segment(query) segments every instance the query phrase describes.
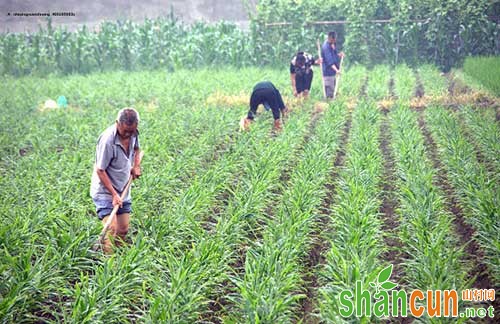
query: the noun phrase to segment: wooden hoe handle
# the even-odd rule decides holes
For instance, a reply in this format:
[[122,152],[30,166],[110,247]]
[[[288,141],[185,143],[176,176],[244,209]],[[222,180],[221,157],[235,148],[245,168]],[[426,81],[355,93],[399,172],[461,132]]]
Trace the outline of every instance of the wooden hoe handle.
[[[103,245],[106,235],[106,234],[114,219],[115,218],[119,208],[119,205],[115,205],[108,219],[101,232],[98,240],[99,244]],[[121,200],[125,199],[126,196],[130,188],[133,178],[131,174],[129,178],[129,179],[121,195]],[[141,149],[141,151],[139,154],[139,161],[141,161],[143,157],[144,153]]]

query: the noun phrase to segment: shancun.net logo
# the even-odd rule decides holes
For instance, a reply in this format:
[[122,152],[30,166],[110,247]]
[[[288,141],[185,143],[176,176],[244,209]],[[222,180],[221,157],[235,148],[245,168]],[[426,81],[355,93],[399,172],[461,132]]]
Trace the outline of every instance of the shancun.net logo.
[[357,317],[365,316],[388,317],[392,315],[394,317],[407,317],[410,315],[418,318],[426,315],[430,317],[452,317],[471,318],[475,317],[484,318],[487,316],[494,319],[494,309],[492,305],[487,308],[482,307],[468,308],[459,313],[459,297],[462,301],[477,302],[483,302],[494,301],[495,297],[495,289],[467,289],[462,291],[460,296],[456,290],[426,290],[428,291],[414,290],[409,294],[404,290],[394,290],[399,285],[389,280],[392,274],[393,266],[392,264],[379,272],[375,282],[369,282],[372,291],[365,289],[361,281],[357,281],[354,292],[350,290],[345,290],[341,292],[339,296],[340,304],[340,314],[344,317],[352,317],[353,315]]

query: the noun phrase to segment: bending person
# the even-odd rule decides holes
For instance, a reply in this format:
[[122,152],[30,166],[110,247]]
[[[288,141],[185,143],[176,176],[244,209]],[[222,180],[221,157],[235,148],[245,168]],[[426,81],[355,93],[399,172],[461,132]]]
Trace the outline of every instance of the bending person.
[[267,110],[271,109],[274,117],[274,130],[280,131],[282,127],[280,116],[284,116],[287,111],[287,109],[284,103],[281,95],[278,89],[269,81],[264,81],[256,84],[253,89],[250,100],[250,109],[246,118],[242,122],[242,127],[244,130],[248,130],[251,122],[253,121],[256,115],[257,109],[260,104],[263,104],[266,109]]
[[291,61],[290,66],[290,75],[292,86],[294,96],[302,96],[306,98],[308,97],[310,91],[313,78],[313,73],[312,66],[320,64],[321,60],[320,59],[316,59],[311,55],[307,53],[303,52],[298,52]]

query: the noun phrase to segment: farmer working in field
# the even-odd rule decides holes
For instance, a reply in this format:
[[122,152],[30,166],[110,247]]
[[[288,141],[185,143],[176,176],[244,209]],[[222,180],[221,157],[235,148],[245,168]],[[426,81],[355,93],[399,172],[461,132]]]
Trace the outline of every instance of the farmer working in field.
[[313,77],[313,73],[312,66],[320,64],[320,59],[316,59],[311,55],[307,53],[303,52],[298,52],[291,61],[290,66],[290,75],[292,86],[294,96],[302,96],[307,98],[309,94],[312,82]]
[[135,179],[141,175],[139,152],[138,130],[139,116],[137,111],[132,108],[125,108],[119,111],[115,124],[105,130],[98,139],[96,147],[95,164],[92,176],[90,193],[95,204],[98,217],[105,224],[114,207],[119,206],[118,211],[103,242],[103,251],[108,254],[112,252],[110,236],[114,239],[116,245],[122,244],[128,231],[131,208],[131,197],[129,191],[122,201],[121,195],[130,177]]
[[267,110],[271,109],[274,117],[274,130],[278,131],[281,130],[281,126],[280,113],[283,117],[287,111],[279,90],[269,81],[265,81],[256,84],[253,89],[250,100],[250,109],[246,118],[242,119],[242,128],[247,131],[250,125],[250,124],[254,119],[259,105],[262,103]]
[[340,59],[344,57],[344,52],[338,52],[336,46],[336,32],[329,32],[327,40],[323,44],[321,49],[323,78],[324,82],[326,97],[329,98],[334,98],[335,81],[336,83],[335,76],[341,73],[339,65],[340,63]]

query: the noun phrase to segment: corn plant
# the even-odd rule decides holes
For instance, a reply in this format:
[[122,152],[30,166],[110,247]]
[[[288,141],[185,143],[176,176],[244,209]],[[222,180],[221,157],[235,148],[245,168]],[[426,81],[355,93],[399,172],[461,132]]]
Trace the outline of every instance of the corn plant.
[[31,34],[17,34],[7,33],[0,36],[0,52],[2,63],[2,74],[24,75],[32,73],[42,75],[55,72],[62,74],[81,73],[121,69],[126,70],[136,70],[140,68],[165,68],[171,70],[209,65],[228,64],[238,67],[247,65],[252,61],[251,48],[246,44],[247,33],[228,22],[220,22],[214,25],[203,23],[197,23],[191,26],[182,23],[173,17],[167,17],[154,20],[145,20],[141,25],[128,20],[105,21],[93,32],[84,26],[73,32],[60,28],[53,29],[49,23],[47,28]]
[[475,238],[485,250],[485,261],[489,266],[493,280],[497,286],[500,281],[499,263],[500,259],[500,224],[499,203],[500,199],[498,185],[494,179],[489,179],[483,166],[478,163],[473,148],[464,136],[455,117],[449,115],[445,110],[438,107],[432,107],[426,114],[433,134],[454,188],[462,205],[468,216],[468,221],[476,230]]

